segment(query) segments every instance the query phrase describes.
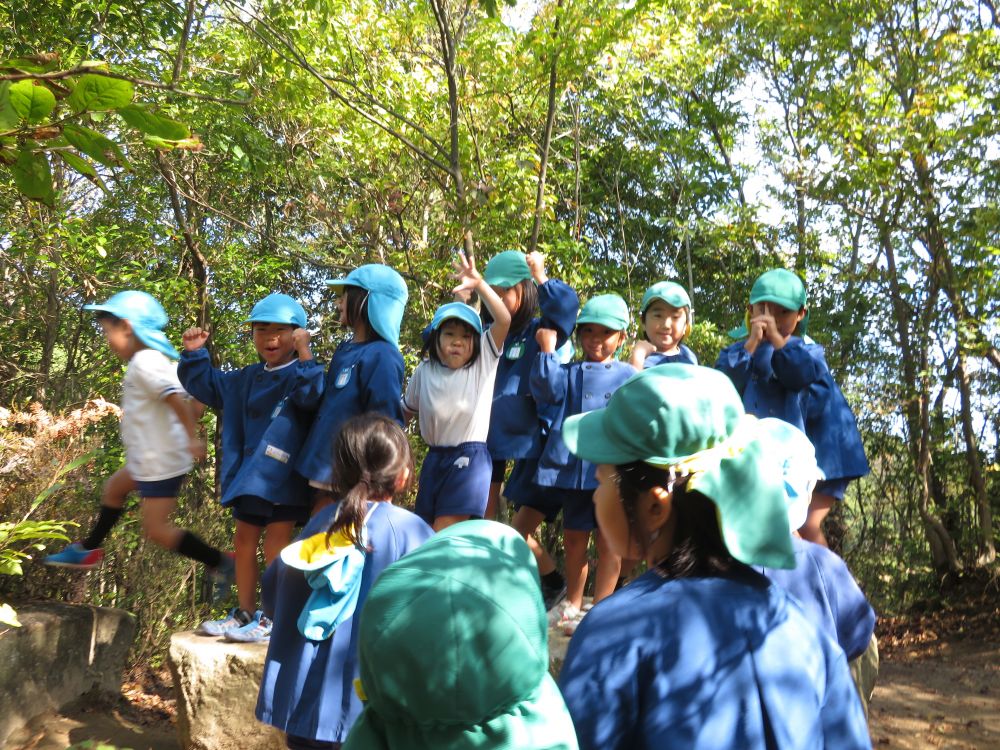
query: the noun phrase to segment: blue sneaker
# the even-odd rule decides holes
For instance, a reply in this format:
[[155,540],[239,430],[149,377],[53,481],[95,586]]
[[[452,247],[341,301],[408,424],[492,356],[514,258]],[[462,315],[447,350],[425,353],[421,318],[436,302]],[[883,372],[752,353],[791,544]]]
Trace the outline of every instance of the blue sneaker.
[[263,615],[261,610],[257,610],[254,615],[254,619],[249,623],[241,627],[227,631],[224,636],[225,640],[233,642],[252,643],[264,642],[268,641],[271,633],[272,625],[271,620]]
[[103,549],[97,548],[90,550],[86,549],[79,543],[73,543],[60,552],[45,557],[42,561],[46,565],[86,570],[96,567],[101,564],[104,556]]
[[222,636],[227,632],[234,629],[242,627],[252,620],[252,616],[247,612],[237,607],[233,607],[229,612],[227,617],[222,619],[202,622],[195,632],[200,635],[216,637]]
[[233,553],[222,552],[222,561],[218,567],[210,570],[209,575],[214,582],[211,598],[211,603],[214,604],[220,602],[228,596],[231,590],[235,580],[235,561]]

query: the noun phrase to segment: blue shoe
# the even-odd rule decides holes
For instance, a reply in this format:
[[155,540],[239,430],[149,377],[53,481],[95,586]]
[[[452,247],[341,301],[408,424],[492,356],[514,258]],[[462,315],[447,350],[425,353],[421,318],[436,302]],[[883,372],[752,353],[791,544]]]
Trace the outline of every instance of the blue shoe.
[[235,562],[233,553],[222,552],[222,561],[217,568],[210,570],[209,575],[214,582],[211,599],[211,603],[215,604],[223,600],[229,595],[235,580]]
[[241,627],[227,631],[224,636],[225,640],[233,642],[252,643],[264,642],[268,641],[271,633],[272,625],[271,620],[263,615],[259,609],[254,615],[254,619],[249,623]]
[[45,557],[42,561],[46,565],[86,570],[96,567],[101,564],[104,556],[103,549],[97,548],[90,550],[86,549],[79,543],[73,543],[62,551]]
[[195,632],[200,635],[216,637],[222,636],[227,632],[234,629],[242,627],[252,620],[252,616],[248,613],[238,607],[234,607],[229,612],[227,617],[222,619],[202,622]]

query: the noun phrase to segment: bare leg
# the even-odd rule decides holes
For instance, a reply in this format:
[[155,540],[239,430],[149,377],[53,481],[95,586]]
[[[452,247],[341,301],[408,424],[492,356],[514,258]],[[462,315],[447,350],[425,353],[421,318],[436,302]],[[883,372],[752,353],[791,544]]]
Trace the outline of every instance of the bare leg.
[[565,570],[567,585],[567,602],[578,610],[582,607],[583,594],[589,570],[588,554],[587,556],[590,532],[578,530],[564,530]]
[[540,575],[547,575],[556,569],[555,561],[543,546],[532,536],[546,516],[531,507],[522,506],[517,511],[512,522],[513,528],[524,537],[536,559]]
[[172,524],[171,517],[176,508],[177,502],[176,498],[143,498],[141,505],[141,522],[144,536],[156,544],[168,550],[176,550],[185,531]]
[[806,521],[799,531],[800,536],[808,541],[828,547],[827,541],[822,529],[822,523],[836,502],[836,498],[832,496],[814,492],[811,501]]
[[252,614],[256,609],[257,600],[256,591],[258,579],[258,561],[257,552],[263,528],[237,519],[234,543],[235,549],[235,579],[239,607]]
[[281,522],[275,522],[267,525],[264,536],[264,552],[265,564],[268,565],[279,555],[282,549],[290,544],[293,538],[295,525],[295,521],[283,521]]
[[129,493],[137,490],[137,485],[125,468],[121,467],[110,476],[103,485],[101,499],[101,505],[113,508],[122,508]]
[[471,516],[467,515],[442,515],[444,516],[439,516],[434,519],[433,528],[435,532],[440,531],[450,526],[463,521],[469,520]]
[[614,592],[619,577],[622,571],[622,558],[612,552],[599,528],[596,532],[598,556],[594,590],[594,604],[609,596]]

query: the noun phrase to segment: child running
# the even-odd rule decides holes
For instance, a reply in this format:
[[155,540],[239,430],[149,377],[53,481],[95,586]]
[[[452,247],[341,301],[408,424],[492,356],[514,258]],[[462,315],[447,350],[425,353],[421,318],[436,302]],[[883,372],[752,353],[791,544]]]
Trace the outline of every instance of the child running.
[[312,426],[295,467],[320,493],[313,512],[330,500],[329,492],[335,480],[329,458],[334,442],[342,424],[355,415],[370,412],[382,413],[403,425],[401,398],[405,363],[399,349],[399,333],[408,293],[404,279],[394,270],[382,264],[368,264],[351,271],[346,278],[326,282],[338,295],[339,324],[350,329],[352,336],[338,346],[327,369],[323,384],[322,398]]
[[436,311],[430,327],[431,332],[423,350],[424,359],[411,376],[403,402],[404,412],[408,419],[418,415],[421,434],[430,447],[421,469],[415,512],[437,531],[472,517],[482,518],[486,508],[493,465],[486,444],[489,426],[494,381],[503,344],[510,325],[510,314],[499,297],[476,270],[474,259],[459,251],[455,264],[461,284],[454,290],[457,295],[475,291],[484,303],[494,323],[484,332],[480,318],[472,308],[460,302],[445,304]]
[[141,499],[142,535],[159,546],[204,564],[216,580],[218,594],[230,587],[234,573],[233,557],[207,544],[191,532],[177,527],[171,521],[180,488],[194,461],[205,458],[205,445],[197,436],[196,418],[188,397],[178,380],[175,361],[179,356],[162,331],[169,319],[158,301],[143,291],[127,290],[115,294],[103,304],[87,304],[83,309],[97,311],[97,319],[113,355],[128,364],[122,384],[122,410],[121,433],[125,451],[125,465],[114,473],[104,485],[98,518],[85,539],[45,558],[44,564],[88,570],[100,564],[104,555],[101,545],[121,515],[128,493],[137,490]]
[[358,616],[372,586],[385,568],[430,538],[433,529],[412,513],[393,504],[394,498],[404,495],[411,482],[413,463],[407,436],[395,421],[377,413],[352,417],[341,424],[333,446],[332,491],[336,502],[324,508],[311,518],[297,541],[285,549],[265,573],[263,584],[264,609],[274,620],[256,707],[256,718],[287,733],[287,746],[293,750],[339,748],[363,708],[352,685],[358,676]]
[[644,338],[636,343],[629,362],[638,370],[672,362],[698,365],[697,356],[682,343],[690,331],[691,319],[691,301],[685,289],[675,282],[663,281],[650,286],[644,293],[640,310],[640,317]]
[[777,417],[804,431],[815,447],[818,463],[826,478],[816,485],[805,524],[799,531],[803,538],[827,546],[821,523],[837,500],[842,500],[849,482],[868,473],[869,468],[854,415],[831,375],[820,346],[806,336],[809,317],[804,284],[797,275],[784,269],[774,269],[763,274],[753,283],[746,315],[746,326],[730,333],[735,337],[746,335],[746,340],[732,344],[720,353],[715,367],[727,374],[741,394],[746,411],[759,417]]
[[207,406],[222,411],[221,503],[232,511],[237,524],[234,539],[238,605],[222,620],[203,622],[197,633],[245,642],[266,641],[272,624],[257,608],[258,546],[263,535],[265,564],[269,564],[292,539],[294,527],[309,518],[309,490],[304,480],[292,470],[300,448],[306,436],[322,386],[322,368],[312,357],[305,310],[297,301],[285,294],[270,294],[254,306],[248,320],[254,345],[261,362],[236,370],[225,371],[212,367],[209,353],[204,347],[210,333],[194,326],[183,333],[184,350],[177,374],[188,393]]
[[[549,418],[549,433],[535,478],[536,485],[548,491],[535,493],[519,506],[513,520],[513,527],[526,538],[533,534],[543,520],[551,522],[562,512],[567,594],[565,603],[553,620],[564,632],[571,635],[582,617],[584,589],[588,574],[588,547],[591,533],[597,529],[592,496],[597,484],[593,465],[572,455],[559,437],[565,417],[604,407],[616,389],[637,371],[630,365],[616,360],[615,356],[626,340],[629,316],[626,302],[617,294],[592,297],[582,308],[576,327],[577,343],[585,359],[581,362],[561,364],[556,353],[557,331],[540,327],[535,336],[540,349],[531,370],[531,390],[540,411]],[[598,560],[594,589],[594,604],[613,593],[622,565],[622,559],[609,549],[599,529],[597,535]],[[556,571],[555,561],[537,541],[532,547],[542,576]]]

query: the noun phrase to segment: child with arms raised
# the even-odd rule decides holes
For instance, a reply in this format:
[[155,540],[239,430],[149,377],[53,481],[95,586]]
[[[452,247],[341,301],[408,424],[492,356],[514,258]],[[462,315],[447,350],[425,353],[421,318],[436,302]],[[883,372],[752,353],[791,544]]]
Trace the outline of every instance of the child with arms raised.
[[460,252],[455,263],[461,283],[455,290],[456,294],[476,291],[494,322],[485,332],[479,317],[471,307],[460,302],[447,303],[437,310],[431,324],[431,332],[423,351],[426,358],[415,370],[406,391],[402,406],[408,418],[418,415],[421,434],[430,447],[421,470],[415,511],[437,531],[459,521],[485,515],[493,464],[486,443],[489,428],[494,380],[511,317],[501,299],[476,270],[474,260]]
[[198,633],[249,643],[268,639],[271,623],[257,608],[258,548],[263,534],[265,563],[269,565],[292,538],[295,525],[303,523],[309,518],[308,486],[293,468],[321,392],[323,368],[312,359],[305,311],[297,301],[285,294],[271,294],[255,304],[248,319],[253,342],[261,362],[241,369],[225,371],[211,367],[211,358],[204,346],[210,334],[198,327],[187,329],[183,336],[184,350],[177,373],[186,390],[199,401],[222,412],[221,503],[231,510],[236,521],[235,555],[238,604],[225,619],[202,623]]
[[45,564],[89,570],[99,564],[103,557],[102,543],[121,515],[127,495],[134,490],[140,494],[142,530],[145,537],[160,546],[204,564],[225,589],[231,584],[234,567],[232,557],[207,544],[190,532],[172,525],[171,516],[176,508],[178,493],[195,459],[200,460],[205,457],[205,446],[197,436],[196,418],[188,397],[178,379],[174,360],[179,356],[162,331],[169,320],[161,305],[146,292],[128,290],[116,294],[103,304],[86,304],[83,309],[94,310],[111,352],[128,365],[123,381],[121,430],[126,456],[125,464],[108,479],[103,489],[99,516],[86,539],[44,559]]
[[667,280],[653,285],[644,292],[640,309],[640,317],[644,338],[635,344],[629,363],[638,370],[672,362],[698,365],[697,356],[682,343],[690,331],[691,319],[691,303],[687,292],[678,284]]

